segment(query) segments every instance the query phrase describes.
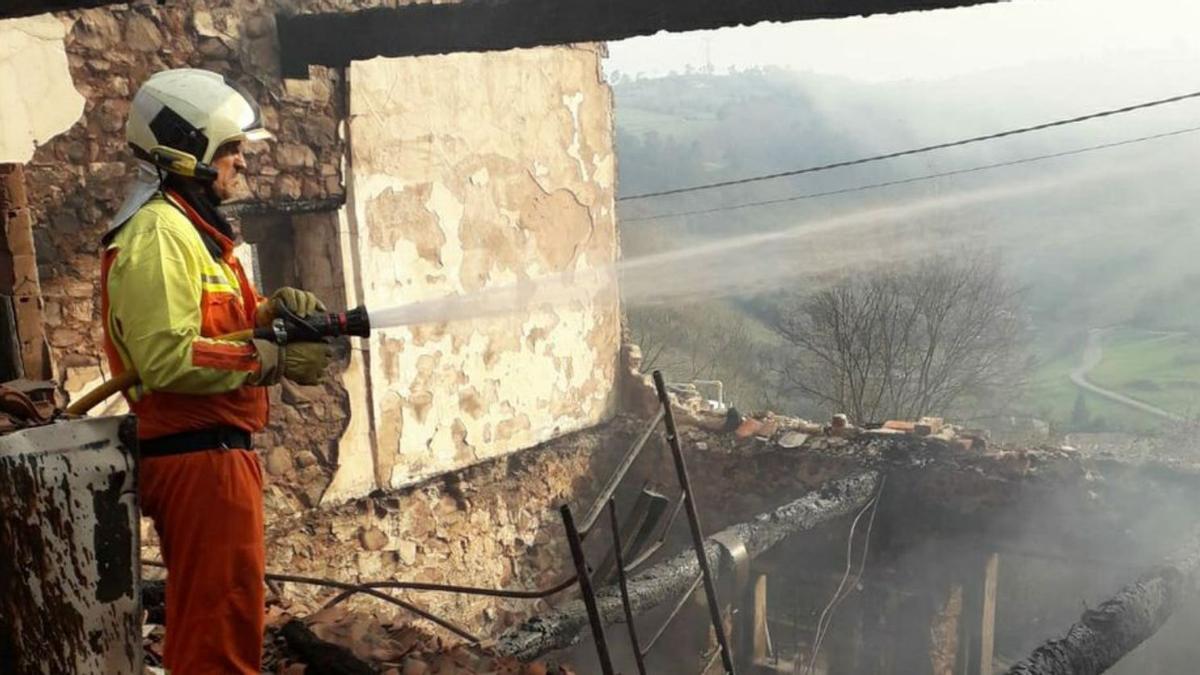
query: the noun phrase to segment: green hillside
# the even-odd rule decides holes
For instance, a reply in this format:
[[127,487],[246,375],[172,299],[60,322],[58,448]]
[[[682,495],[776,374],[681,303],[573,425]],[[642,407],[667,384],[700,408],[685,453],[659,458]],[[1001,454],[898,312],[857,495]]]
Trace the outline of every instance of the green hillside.
[[[1043,417],[1060,430],[1070,427],[1078,392],[1067,376],[1080,357],[1083,336],[1089,328],[1120,325],[1126,330],[1112,334],[1092,379],[1099,384],[1180,414],[1200,413],[1200,293],[1194,252],[1200,249],[1200,215],[1184,178],[1194,173],[1192,156],[1183,146],[1200,150],[1198,140],[1183,136],[1166,147],[1152,144],[1012,170],[765,207],[721,210],[738,204],[895,179],[1077,147],[1113,131],[1091,128],[1022,137],[1010,143],[983,144],[925,156],[663,198],[618,203],[625,256],[761,231],[774,230],[833,213],[1039,177],[1055,182],[1060,174],[1139,167],[1104,181],[1065,183],[1054,189],[947,213],[935,224],[945,232],[970,225],[980,232],[968,245],[998,254],[1021,291],[1029,323],[1027,346],[1035,367],[1027,374],[1028,386],[1005,401],[1006,410]],[[778,70],[758,70],[725,75],[688,74],[621,82],[614,86],[621,196],[789,170],[945,140],[950,135],[1002,129],[1013,111],[976,106],[966,119],[939,114],[961,94],[948,85],[934,95],[898,86],[881,87]],[[742,394],[752,402],[812,410],[782,393],[765,365],[784,345],[747,307],[748,297],[674,309],[677,321],[703,326],[719,315],[729,324],[752,327],[755,376],[762,390]],[[1089,394],[1083,397],[1092,428],[1111,430],[1147,430],[1156,426],[1142,414]],[[728,379],[752,365],[740,353],[712,369]],[[658,214],[711,209],[713,213],[645,220]],[[846,255],[853,255],[858,242],[847,240]]]

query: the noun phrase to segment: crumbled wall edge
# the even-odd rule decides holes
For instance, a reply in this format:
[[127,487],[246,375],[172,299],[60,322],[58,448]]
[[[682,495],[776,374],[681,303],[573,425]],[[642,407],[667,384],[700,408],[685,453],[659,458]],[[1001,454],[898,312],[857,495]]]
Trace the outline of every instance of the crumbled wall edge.
[[47,14],[24,18],[0,20],[0,91],[20,94],[0,97],[0,163],[26,163],[31,159],[37,147],[75,125],[83,117],[84,99],[75,88],[69,69],[65,43],[65,38],[72,21]]

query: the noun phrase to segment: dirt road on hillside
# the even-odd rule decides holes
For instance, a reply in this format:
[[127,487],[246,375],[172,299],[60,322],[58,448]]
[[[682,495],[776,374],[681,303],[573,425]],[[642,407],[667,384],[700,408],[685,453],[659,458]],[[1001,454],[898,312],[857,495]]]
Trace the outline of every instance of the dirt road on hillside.
[[1103,359],[1103,352],[1102,341],[1107,329],[1090,329],[1080,365],[1073,370],[1069,376],[1072,382],[1079,388],[1131,408],[1171,421],[1179,422],[1184,420],[1181,416],[1144,402],[1111,390],[1098,386],[1087,379],[1088,373],[1096,367]]

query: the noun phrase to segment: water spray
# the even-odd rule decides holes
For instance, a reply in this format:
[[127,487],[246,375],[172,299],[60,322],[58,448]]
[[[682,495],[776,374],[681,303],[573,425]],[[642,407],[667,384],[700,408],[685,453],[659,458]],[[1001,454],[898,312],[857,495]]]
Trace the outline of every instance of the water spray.
[[[342,336],[368,337],[373,329],[474,320],[522,313],[541,306],[557,306],[607,295],[616,303],[618,290],[625,305],[648,305],[694,301],[769,290],[800,279],[820,279],[850,268],[916,260],[956,246],[969,246],[982,236],[978,226],[958,225],[948,231],[902,236],[901,228],[915,224],[919,218],[950,209],[1029,196],[1139,171],[1139,166],[1129,164],[1075,173],[975,189],[952,195],[920,199],[862,209],[778,230],[725,238],[675,250],[459,294],[421,300],[367,312],[363,306],[343,313],[321,314],[302,318],[286,314],[268,326],[220,337],[229,340],[267,339],[280,344]],[[140,382],[136,372],[128,371],[88,393],[67,409],[70,414],[82,414],[107,398]]]

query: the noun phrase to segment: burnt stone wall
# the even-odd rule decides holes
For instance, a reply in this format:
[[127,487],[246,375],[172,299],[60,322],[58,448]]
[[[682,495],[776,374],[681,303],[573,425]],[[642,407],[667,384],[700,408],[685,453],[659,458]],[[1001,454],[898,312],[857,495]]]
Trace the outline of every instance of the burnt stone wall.
[[35,232],[50,340],[61,372],[67,367],[96,364],[101,353],[96,328],[98,321],[99,238],[122,199],[126,172],[133,162],[124,142],[124,125],[133,93],[153,72],[172,67],[201,67],[225,74],[247,87],[261,104],[267,126],[278,136],[275,141],[249,146],[247,186],[252,199],[266,201],[339,197],[343,194],[339,164],[343,148],[336,131],[341,115],[341,82],[336,71],[316,68],[310,81],[285,83],[278,76],[272,4],[227,0],[193,11],[192,4],[140,4],[74,12],[63,17],[74,21],[65,41],[75,87],[87,99],[83,116],[73,128],[39,148],[29,166],[30,202],[35,214]]
[[[56,376],[76,396],[97,383],[106,371],[101,342],[99,288],[99,240],[123,198],[126,175],[133,162],[124,140],[124,126],[133,94],[150,75],[166,68],[199,67],[225,74],[246,87],[261,105],[267,126],[277,139],[247,146],[246,197],[269,210],[299,200],[343,200],[344,192],[341,165],[344,146],[337,129],[344,116],[344,86],[338,70],[316,67],[307,81],[284,81],[279,77],[273,1],[220,0],[206,3],[142,3],[64,13],[60,18],[71,23],[65,42],[74,85],[86,101],[82,118],[69,130],[38,149],[27,167],[30,202],[45,311],[46,333],[51,346]],[[278,485],[272,507],[288,511],[316,504],[336,465],[336,441],[346,421],[345,391],[336,377],[318,391],[273,393],[272,427],[257,441],[269,463],[269,481]],[[270,243],[260,244],[259,256],[272,256]],[[287,445],[288,465],[275,449]],[[329,3],[313,3],[314,9],[329,9]]]

